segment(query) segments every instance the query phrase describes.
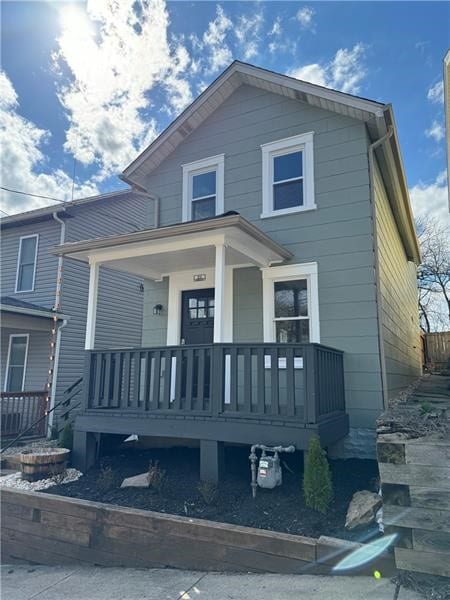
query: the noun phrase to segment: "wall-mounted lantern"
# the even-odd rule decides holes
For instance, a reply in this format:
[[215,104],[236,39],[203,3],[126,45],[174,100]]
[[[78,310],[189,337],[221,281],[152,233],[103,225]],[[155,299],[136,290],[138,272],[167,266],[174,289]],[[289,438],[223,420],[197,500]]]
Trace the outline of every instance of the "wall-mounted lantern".
[[161,315],[163,311],[163,307],[162,304],[156,304],[153,308],[153,315]]

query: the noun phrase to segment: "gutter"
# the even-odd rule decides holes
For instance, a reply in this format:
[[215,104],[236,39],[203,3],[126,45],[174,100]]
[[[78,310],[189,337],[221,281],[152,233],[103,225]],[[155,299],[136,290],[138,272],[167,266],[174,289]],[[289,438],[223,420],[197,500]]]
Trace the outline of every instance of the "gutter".
[[379,343],[379,353],[380,369],[382,384],[382,391],[383,407],[386,411],[388,403],[388,392],[385,353],[382,325],[382,302],[379,281],[380,271],[378,249],[378,240],[376,222],[376,209],[374,187],[374,151],[388,141],[394,135],[394,127],[390,125],[386,134],[371,144],[370,143],[368,151],[369,165],[369,175],[370,197],[372,223],[373,243],[375,278],[375,296],[377,312],[377,323]]
[[66,317],[58,328],[57,333],[55,351],[55,358],[53,366],[52,387],[50,402],[50,406],[48,423],[47,430],[47,435],[50,439],[52,431],[54,415],[54,411],[56,396],[56,384],[59,364],[61,341],[62,333],[62,329],[68,324],[68,320]]

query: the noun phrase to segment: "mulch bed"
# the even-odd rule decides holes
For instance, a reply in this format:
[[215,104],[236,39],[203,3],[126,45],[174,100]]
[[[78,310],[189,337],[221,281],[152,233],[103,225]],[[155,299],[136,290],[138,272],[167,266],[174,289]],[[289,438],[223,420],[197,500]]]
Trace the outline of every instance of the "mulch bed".
[[[303,465],[302,454],[283,455],[282,459],[290,470],[283,466],[283,485],[272,490],[258,489],[256,499],[252,498],[250,482],[249,448],[231,447],[226,449],[226,466],[224,478],[220,484],[218,498],[212,505],[207,505],[198,489],[199,481],[199,451],[195,449],[180,448],[164,449],[132,449],[120,450],[102,458],[99,465],[73,483],[52,487],[47,493],[196,518],[200,518],[269,530],[315,537],[326,535],[364,542],[376,537],[378,529],[376,525],[350,532],[345,530],[344,525],[346,512],[353,493],[363,489],[374,490],[375,481],[378,474],[376,461],[354,459],[330,461],[334,487],[334,500],[328,513],[323,515],[305,507],[301,491]],[[135,488],[119,489],[123,479],[146,471],[150,460],[158,460],[160,467],[167,472],[162,490]]]

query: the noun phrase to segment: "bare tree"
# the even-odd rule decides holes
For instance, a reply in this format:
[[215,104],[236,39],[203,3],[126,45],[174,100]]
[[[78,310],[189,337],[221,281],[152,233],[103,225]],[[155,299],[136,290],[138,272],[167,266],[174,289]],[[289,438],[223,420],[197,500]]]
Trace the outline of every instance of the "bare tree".
[[416,225],[422,254],[422,262],[418,270],[419,308],[422,328],[428,332],[432,331],[450,329],[450,228],[442,224],[435,219],[417,221]]

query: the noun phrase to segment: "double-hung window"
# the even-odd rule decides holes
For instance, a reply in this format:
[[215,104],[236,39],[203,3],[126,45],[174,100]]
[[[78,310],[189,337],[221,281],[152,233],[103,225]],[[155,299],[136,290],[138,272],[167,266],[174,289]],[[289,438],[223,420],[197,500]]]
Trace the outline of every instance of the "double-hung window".
[[6,369],[5,386],[5,391],[14,392],[23,391],[24,387],[26,364],[27,360],[28,344],[29,338],[28,334],[23,334],[21,335],[11,335],[9,339],[9,345]]
[[183,165],[183,221],[198,220],[211,218],[224,212],[224,155],[218,155]]
[[317,263],[301,263],[296,264],[262,269],[263,285],[264,335],[265,342],[292,343],[299,343],[320,342],[318,294],[318,284]]
[[18,255],[16,279],[16,292],[34,291],[38,243],[38,234],[20,237],[19,251]]
[[262,145],[263,201],[263,208],[262,217],[267,217],[298,212],[304,210],[315,208],[314,189],[313,140],[313,132],[296,136]]

